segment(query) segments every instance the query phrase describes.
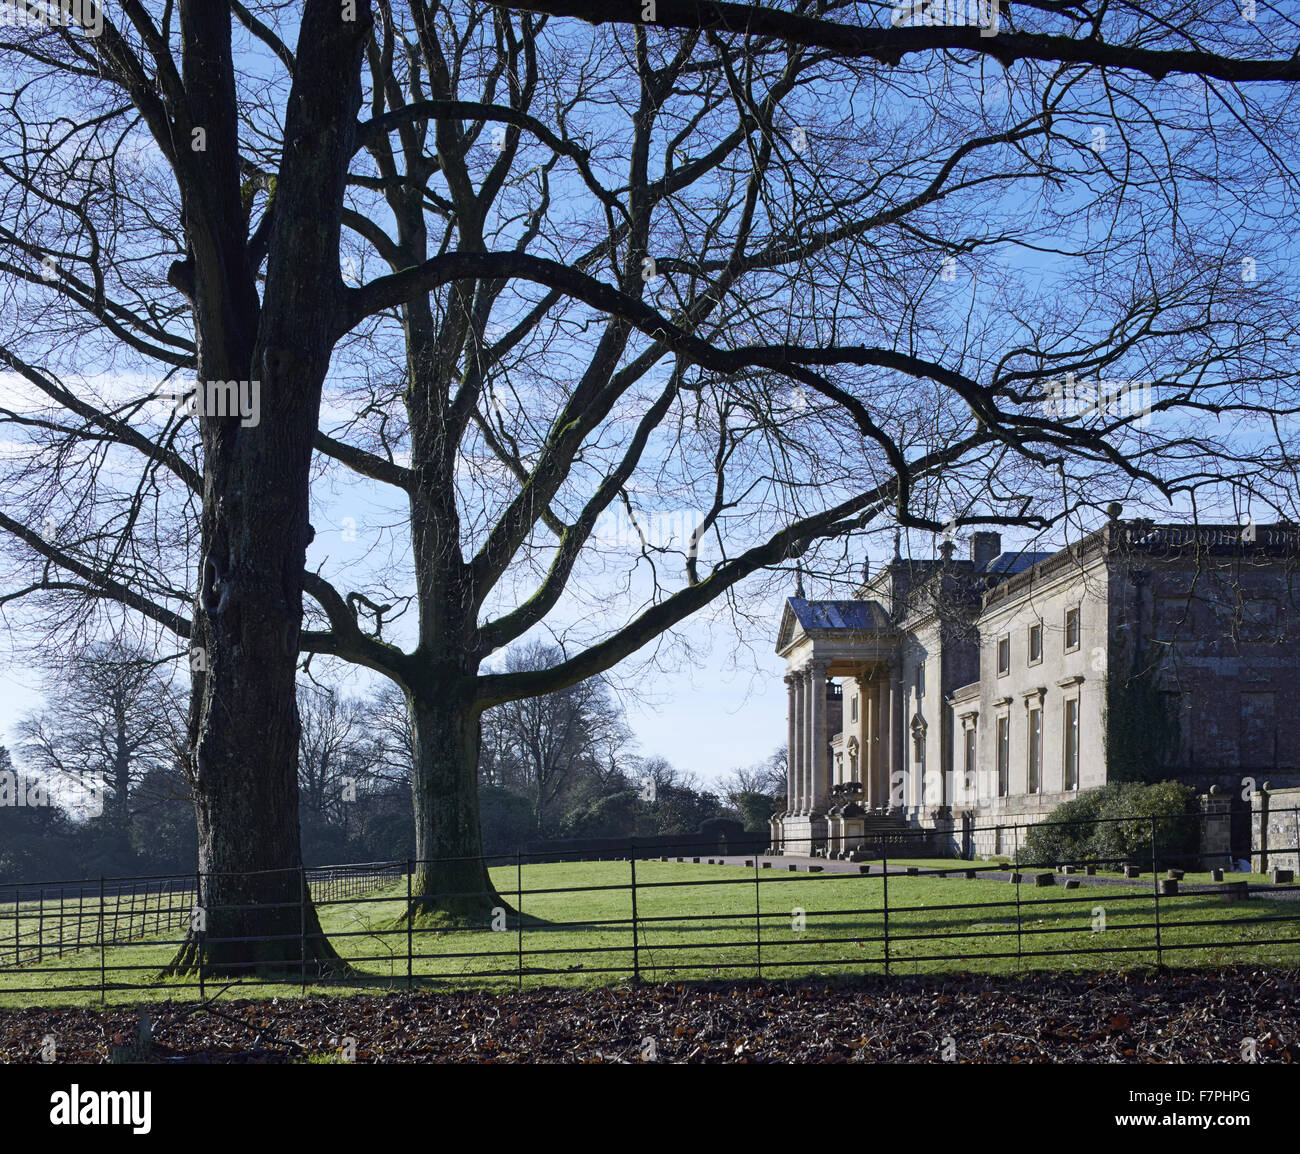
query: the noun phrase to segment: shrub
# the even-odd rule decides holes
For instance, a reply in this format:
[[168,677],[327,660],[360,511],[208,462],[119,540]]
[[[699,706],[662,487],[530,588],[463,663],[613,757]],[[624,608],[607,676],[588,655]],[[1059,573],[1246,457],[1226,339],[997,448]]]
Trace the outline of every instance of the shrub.
[[1077,797],[1058,805],[1044,822],[1031,827],[1018,859],[1022,864],[1034,866],[1073,864],[1095,861],[1094,837],[1103,804],[1119,786],[1110,785],[1081,792]]
[[606,838],[629,837],[635,832],[638,803],[638,793],[630,788],[618,792],[595,797],[567,815],[561,827],[561,837],[566,838],[587,838],[602,837]]
[[1019,855],[1021,864],[1042,866],[1090,862],[1116,867],[1128,862],[1150,867],[1152,856],[1152,818],[1156,826],[1155,846],[1156,868],[1189,864],[1198,849],[1199,829],[1195,788],[1168,780],[1157,783],[1118,782],[1086,792],[1056,807],[1043,824],[1033,826]]
[[1180,783],[1168,781],[1151,784],[1122,783],[1117,791],[1102,804],[1100,816],[1104,819],[1118,819],[1098,826],[1095,844],[1098,856],[1151,867],[1153,846],[1152,822],[1154,818],[1155,869],[1186,864],[1197,853],[1199,837],[1195,788]]

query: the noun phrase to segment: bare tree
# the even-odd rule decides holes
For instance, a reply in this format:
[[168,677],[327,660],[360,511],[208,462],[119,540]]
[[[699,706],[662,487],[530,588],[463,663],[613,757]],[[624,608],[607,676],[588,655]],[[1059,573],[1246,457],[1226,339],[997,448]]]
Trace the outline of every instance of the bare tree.
[[786,772],[787,750],[782,746],[761,762],[750,766],[733,768],[724,780],[724,793],[734,804],[734,795],[738,793],[756,793],[774,796],[784,793],[787,781]]
[[[741,581],[800,557],[821,580],[847,579],[847,548],[817,545],[856,534],[989,523],[1037,528],[1096,515],[1102,498],[1136,490],[1168,498],[1227,480],[1289,507],[1293,494],[1285,447],[1249,453],[1173,421],[1151,429],[1151,412],[1232,411],[1257,417],[1294,407],[1277,353],[1293,343],[1284,289],[1244,282],[1220,235],[1188,234],[1161,183],[1168,134],[1195,148],[1205,124],[1183,106],[1143,113],[1151,82],[1056,62],[1024,69],[1000,110],[991,110],[979,61],[881,71],[778,42],[635,30],[592,35],[582,56],[539,21],[491,22],[469,5],[453,36],[412,9],[409,35],[396,22],[370,61],[372,87],[394,103],[361,130],[375,170],[357,179],[351,217],[360,267],[388,264],[392,272],[357,289],[356,313],[375,315],[373,349],[394,348],[387,373],[370,361],[338,394],[359,416],[330,429],[332,465],[397,490],[410,509],[410,543],[388,538],[410,583],[364,581],[361,598],[321,572],[307,583],[324,625],[304,643],[379,669],[404,685],[411,711],[420,909],[448,913],[439,893],[489,890],[473,859],[480,710],[557,691],[611,667],[716,601],[744,616]],[[561,631],[567,658],[546,669],[485,670],[488,655],[540,626]],[[1007,255],[1055,245],[1071,274],[1065,289],[1037,301]],[[1125,172],[1097,161],[1089,120],[1123,104]],[[412,649],[378,648],[397,597],[413,594],[420,619]],[[1076,389],[1076,383],[1121,377],[1166,386],[1146,406]],[[872,85],[878,102],[865,125],[847,106],[828,114],[814,93]],[[1193,189],[1220,149],[1250,145],[1221,135],[1179,170]],[[890,96],[921,100],[927,119],[888,105]],[[580,605],[596,608],[577,629],[563,620]],[[997,204],[1033,201],[1040,220]],[[608,93],[629,111],[616,121],[604,111]],[[433,183],[432,206],[407,194]],[[397,301],[413,285],[429,294]]]
[[[70,315],[58,351],[80,335],[110,335],[151,365],[187,369],[200,438],[197,452],[180,452],[175,430],[143,432],[130,423],[139,406],[96,405],[8,344],[4,361],[67,414],[76,430],[105,446],[127,446],[142,457],[146,491],[166,474],[200,510],[196,578],[140,583],[134,555],[118,565],[118,550],[103,544],[104,525],[86,517],[93,496],[76,493],[79,526],[61,546],[9,515],[2,525],[61,571],[53,585],[117,599],[188,639],[194,653],[190,744],[207,928],[176,959],[180,969],[206,958],[213,966],[276,968],[301,951],[289,930],[299,919],[301,849],[297,820],[297,721],[293,687],[301,616],[301,574],[308,541],[308,474],[322,383],[334,345],[343,187],[361,101],[359,67],[371,26],[368,3],[347,11],[331,0],[305,0],[296,32],[307,49],[293,64],[291,85],[263,85],[237,67],[235,36],[241,20],[270,53],[283,48],[278,36],[240,4],[192,0],[154,5],[128,0],[118,22],[101,10],[93,31],[64,26],[6,29],[3,42],[11,120],[5,147],[5,266],[22,311],[41,310],[41,331]],[[307,938],[328,969],[335,959],[310,910]],[[276,157],[273,181],[249,174],[250,159],[265,151]],[[142,179],[129,180],[134,157],[161,157]],[[24,344],[51,367],[38,339]],[[157,595],[178,593],[180,606],[161,604]]]
[[[498,783],[527,793],[531,800],[535,832],[540,836],[546,835],[552,805],[580,776],[605,772],[608,759],[629,743],[631,736],[621,708],[602,678],[596,677],[550,694],[508,702],[486,712],[483,723],[485,744],[497,751]],[[546,670],[559,662],[560,655],[555,648],[535,641],[511,652],[505,665],[508,671]]]
[[379,781],[380,748],[371,729],[369,710],[363,700],[345,697],[333,686],[309,683],[299,685],[298,708],[301,725],[299,764],[300,802],[303,814],[337,827],[346,834],[350,806]]
[[733,768],[724,778],[721,784],[721,791],[728,804],[740,815],[748,828],[762,828],[770,815],[778,810],[787,790],[787,747],[781,746],[763,761],[750,766]]
[[129,838],[133,816],[148,799],[138,797],[138,787],[149,776],[176,770],[176,738],[183,710],[177,689],[148,654],[120,643],[92,644],[74,654],[50,681],[45,708],[24,718],[17,726],[21,752],[29,768],[79,795],[89,788],[102,793],[106,822],[124,841]]
[[410,788],[412,775],[412,742],[411,721],[405,698],[399,687],[394,682],[384,682],[370,697],[366,710],[366,723],[369,729],[372,746],[372,771],[386,786]]
[[[54,411],[11,419],[42,451],[16,469],[13,510],[0,515],[19,552],[12,596],[109,598],[188,639],[199,657],[191,729],[205,868],[275,868],[296,863],[293,656],[302,648],[378,670],[402,688],[411,722],[418,914],[479,919],[497,902],[478,857],[476,773],[484,709],[565,689],[606,671],[710,606],[751,616],[761,580],[799,558],[827,588],[849,581],[850,540],[902,528],[1085,525],[1107,499],[1232,501],[1294,511],[1294,460],[1276,417],[1293,413],[1294,289],[1280,276],[1245,277],[1243,260],[1274,268],[1273,218],[1292,193],[1294,30],[1265,20],[1243,41],[1215,17],[1190,14],[1174,28],[1135,5],[1016,4],[1027,22],[990,37],[969,26],[863,29],[828,18],[866,5],[798,3],[794,10],[688,3],[594,8],[571,0],[553,11],[635,26],[596,29],[483,4],[378,4],[341,23],[336,5],[307,0],[294,55],[277,33],[271,6],[181,3],[179,31],[129,4],[132,45],[114,28],[91,51],[69,34],[10,46],[24,73],[7,98],[21,127],[6,143],[5,271],[21,286],[3,359]],[[141,428],[139,398],[124,407],[61,382],[40,339],[71,316],[88,339],[110,336],[150,365],[182,369],[205,381],[261,380],[260,424],[200,412],[201,452],[171,426]],[[410,512],[387,580],[337,567],[304,574],[311,447],[322,469],[394,491]],[[548,668],[492,671],[490,655],[547,626],[563,633],[564,658]],[[159,578],[156,563],[184,545],[168,516],[199,505],[198,583]],[[117,165],[137,116],[166,160],[162,195]],[[234,74],[234,21],[283,69],[267,83]],[[329,355],[355,418],[316,428]],[[110,487],[95,455],[110,449],[134,460],[140,485]],[[99,113],[60,138],[69,92]],[[411,636],[398,644],[397,596],[418,608]],[[1149,405],[1115,389],[1114,381],[1152,386]],[[86,467],[95,488],[54,482]],[[315,602],[300,632],[302,590]]]

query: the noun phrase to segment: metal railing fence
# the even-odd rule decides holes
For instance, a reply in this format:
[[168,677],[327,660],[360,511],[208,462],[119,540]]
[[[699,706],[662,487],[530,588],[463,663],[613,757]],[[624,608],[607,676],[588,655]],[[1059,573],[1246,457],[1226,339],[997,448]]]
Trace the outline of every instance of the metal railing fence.
[[[1300,955],[1300,892],[1284,868],[1268,880],[1200,869],[1206,855],[1185,848],[1189,817],[1141,817],[1037,825],[1100,836],[1107,825],[1123,825],[1124,854],[1080,853],[1066,860],[1028,864],[1027,826],[1014,827],[1014,852],[999,860],[935,859],[927,854],[931,830],[894,830],[859,844],[844,858],[763,854],[724,855],[697,840],[646,849],[630,838],[621,860],[560,865],[519,853],[482,862],[493,871],[491,890],[416,892],[417,883],[483,859],[369,863],[227,876],[242,880],[277,875],[281,892],[300,896],[269,905],[198,905],[195,895],[212,893],[214,874],[0,885],[0,1007],[10,995],[107,994],[157,989],[170,956],[198,936],[205,956],[222,955],[219,975],[203,967],[165,981],[166,991],[265,981],[401,986],[569,980],[661,980],[688,975],[781,977],[802,972],[897,973],[905,969],[1099,962],[1119,958],[1156,966],[1193,961],[1200,951],[1295,964]],[[218,937],[224,915],[254,910],[274,921],[273,932]],[[475,920],[441,922],[436,914],[459,900],[479,903]],[[1300,853],[1297,841],[1269,849],[1275,861]],[[327,943],[347,968],[317,962]],[[258,959],[269,949],[280,959],[272,975]],[[803,846],[821,852],[837,841]]]

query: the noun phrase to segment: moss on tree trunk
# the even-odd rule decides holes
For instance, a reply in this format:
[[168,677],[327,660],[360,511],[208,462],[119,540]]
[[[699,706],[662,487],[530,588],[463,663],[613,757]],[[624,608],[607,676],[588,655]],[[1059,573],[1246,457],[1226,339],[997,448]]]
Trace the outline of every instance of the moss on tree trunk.
[[433,686],[408,693],[413,745],[412,791],[415,826],[416,858],[410,915],[418,926],[489,926],[501,910],[513,920],[514,909],[494,888],[483,857],[478,804],[477,773],[480,739],[480,712],[473,702],[472,684]]

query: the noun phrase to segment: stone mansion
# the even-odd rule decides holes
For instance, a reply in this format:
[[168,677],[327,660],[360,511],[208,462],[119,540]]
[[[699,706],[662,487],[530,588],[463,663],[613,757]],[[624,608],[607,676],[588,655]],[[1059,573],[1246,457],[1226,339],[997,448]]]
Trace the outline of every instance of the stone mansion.
[[1079,791],[1114,780],[1175,778],[1239,793],[1245,780],[1269,778],[1275,786],[1300,783],[1300,629],[1294,623],[1300,560],[1300,529],[1292,525],[1176,525],[1121,519],[1115,506],[1106,526],[1059,552],[1003,553],[998,533],[974,532],[966,559],[946,541],[937,560],[895,558],[864,581],[853,600],[787,600],[775,649],[788,665],[788,808],[771,819],[771,852],[846,856],[882,831],[906,826],[933,830],[957,852],[1010,852],[1009,831],[1033,823]]

